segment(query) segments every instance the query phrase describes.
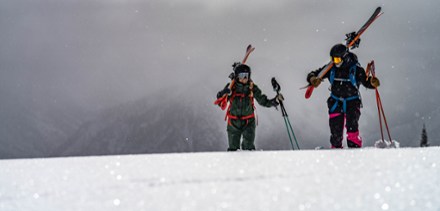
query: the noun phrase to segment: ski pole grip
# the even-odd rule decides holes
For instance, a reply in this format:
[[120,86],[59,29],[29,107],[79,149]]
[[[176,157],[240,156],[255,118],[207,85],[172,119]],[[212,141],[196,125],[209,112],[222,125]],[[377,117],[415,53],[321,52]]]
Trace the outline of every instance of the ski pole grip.
[[281,89],[280,86],[276,80],[274,76],[271,80],[271,81],[274,91],[278,93],[280,90]]

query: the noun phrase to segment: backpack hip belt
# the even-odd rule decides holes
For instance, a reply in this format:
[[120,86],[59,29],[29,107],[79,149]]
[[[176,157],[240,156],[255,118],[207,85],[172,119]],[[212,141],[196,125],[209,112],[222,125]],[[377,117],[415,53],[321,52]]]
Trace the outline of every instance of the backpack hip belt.
[[330,113],[334,112],[337,107],[337,106],[340,100],[343,104],[343,112],[346,113],[346,107],[347,101],[355,100],[356,99],[360,99],[359,96],[360,95],[357,95],[345,98],[334,96],[336,95],[331,94],[331,97],[336,100],[337,100],[334,104],[330,110]]

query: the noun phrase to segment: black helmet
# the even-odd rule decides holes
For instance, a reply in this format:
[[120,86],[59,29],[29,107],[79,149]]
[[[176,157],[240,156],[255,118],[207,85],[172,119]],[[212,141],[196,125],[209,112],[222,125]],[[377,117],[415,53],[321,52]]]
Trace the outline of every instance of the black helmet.
[[244,64],[235,64],[234,66],[233,64],[234,73],[236,78],[239,78],[240,76],[247,77],[249,79],[250,79],[251,71],[250,67],[248,65]]
[[341,44],[337,44],[335,45],[331,48],[330,55],[332,57],[338,57],[342,58],[347,54],[348,50],[348,49],[345,45]]

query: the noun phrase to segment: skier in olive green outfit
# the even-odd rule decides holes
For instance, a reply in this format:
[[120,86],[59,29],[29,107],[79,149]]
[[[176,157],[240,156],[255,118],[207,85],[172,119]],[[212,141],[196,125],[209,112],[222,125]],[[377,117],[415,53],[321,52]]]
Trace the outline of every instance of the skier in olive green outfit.
[[261,91],[256,84],[254,84],[250,77],[251,75],[251,71],[250,67],[244,64],[237,63],[233,65],[234,69],[232,80],[232,86],[231,88],[229,82],[224,89],[217,93],[217,100],[227,95],[227,99],[229,102],[229,106],[227,109],[226,117],[228,122],[227,127],[229,147],[227,151],[236,151],[240,149],[240,144],[241,136],[243,136],[243,140],[241,144],[241,150],[255,150],[255,144],[254,146],[256,123],[254,111],[255,108],[254,103],[254,98],[261,106],[268,107],[279,106],[279,100],[283,100],[282,96],[278,95],[274,98],[269,100]]

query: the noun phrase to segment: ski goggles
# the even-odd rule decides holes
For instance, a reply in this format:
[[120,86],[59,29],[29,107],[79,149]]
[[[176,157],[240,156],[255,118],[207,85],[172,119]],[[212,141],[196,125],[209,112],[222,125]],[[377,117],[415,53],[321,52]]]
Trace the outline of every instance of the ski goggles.
[[338,64],[342,62],[342,58],[340,57],[331,57],[333,63]]
[[249,73],[245,72],[240,73],[238,74],[238,78],[241,79],[249,78]]

